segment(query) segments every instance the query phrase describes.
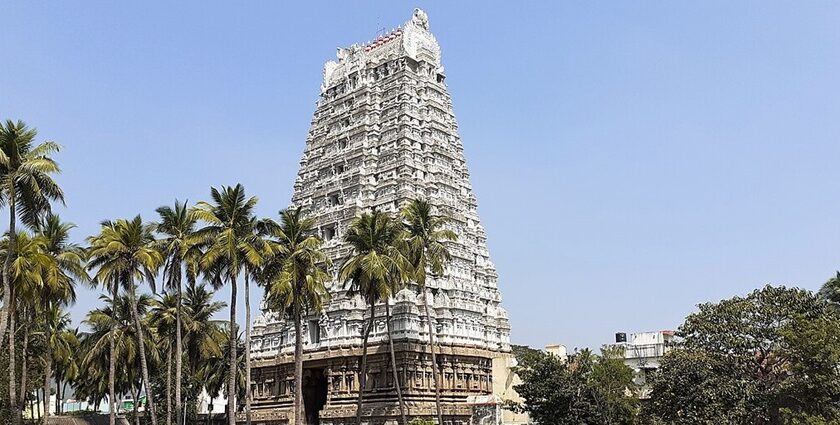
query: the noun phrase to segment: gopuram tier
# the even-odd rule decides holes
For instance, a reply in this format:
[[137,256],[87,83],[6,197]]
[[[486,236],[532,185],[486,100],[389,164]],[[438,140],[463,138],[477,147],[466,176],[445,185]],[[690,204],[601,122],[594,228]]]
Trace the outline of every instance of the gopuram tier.
[[[342,239],[353,218],[374,208],[395,213],[411,199],[428,199],[437,214],[451,218],[448,226],[459,238],[447,244],[452,257],[442,277],[427,279],[432,321],[436,331],[437,364],[432,364],[423,299],[416,284],[410,284],[391,299],[393,332],[399,380],[410,418],[435,418],[434,369],[440,373],[444,423],[451,425],[475,424],[477,415],[496,415],[498,398],[493,395],[507,377],[507,368],[499,366],[499,359],[509,358],[510,325],[497,286],[497,275],[487,249],[485,232],[481,224],[444,74],[439,44],[429,29],[427,15],[416,9],[409,22],[369,43],[338,49],[337,60],[325,63],[321,90],[294,186],[292,204],[315,218],[325,248],[337,269],[352,250]],[[362,298],[348,296],[344,282],[333,281],[328,286],[332,298],[321,313],[303,321],[305,424],[355,424],[363,330],[369,310]],[[256,424],[284,424],[293,422],[293,382],[294,325],[276,313],[264,309],[253,325],[252,348],[252,417]],[[369,369],[363,394],[363,424],[397,424],[399,409],[389,360],[384,305],[377,306],[368,352]]]

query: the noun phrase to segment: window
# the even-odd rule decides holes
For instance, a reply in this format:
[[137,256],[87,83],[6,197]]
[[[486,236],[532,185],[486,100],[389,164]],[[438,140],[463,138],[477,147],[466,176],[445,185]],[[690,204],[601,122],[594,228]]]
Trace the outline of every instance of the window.
[[334,225],[330,225],[325,227],[324,227],[322,231],[324,240],[327,241],[334,239],[336,236],[336,226]]
[[309,331],[309,335],[310,343],[320,343],[320,328],[319,324],[317,320],[311,320],[308,327]]
[[345,172],[345,166],[342,164],[335,164],[333,168],[334,168],[334,175],[339,175]]
[[344,204],[338,192],[336,192],[328,195],[327,200],[329,206],[334,206],[340,205]]

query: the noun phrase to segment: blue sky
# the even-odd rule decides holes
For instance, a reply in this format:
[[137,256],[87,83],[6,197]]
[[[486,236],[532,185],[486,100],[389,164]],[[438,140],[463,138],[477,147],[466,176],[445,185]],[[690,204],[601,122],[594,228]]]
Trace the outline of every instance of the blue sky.
[[[0,118],[22,119],[65,147],[58,157],[65,172],[58,178],[68,195],[62,217],[77,224],[77,240],[95,232],[101,219],[141,215],[152,220],[155,207],[181,199],[206,199],[210,186],[240,182],[260,199],[259,213],[268,216],[287,205],[319,88],[323,62],[334,57],[336,47],[372,39],[381,28],[391,29],[408,20],[415,5],[425,8],[439,40],[472,179],[506,307],[510,311],[514,342],[540,346],[554,342],[572,347],[595,346],[611,341],[613,332],[676,328],[697,303],[742,294],[770,282],[815,289],[840,267],[840,3],[828,1],[602,2],[249,2],[247,7],[231,2],[18,2],[4,2],[0,37]],[[83,290],[72,312],[76,320],[98,303],[95,291]]]

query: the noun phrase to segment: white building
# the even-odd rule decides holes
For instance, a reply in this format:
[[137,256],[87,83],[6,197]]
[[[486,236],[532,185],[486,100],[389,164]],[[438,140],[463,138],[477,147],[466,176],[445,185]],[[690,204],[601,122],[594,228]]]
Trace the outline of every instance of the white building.
[[670,348],[675,338],[674,331],[668,330],[655,331],[632,333],[628,338],[626,333],[616,333],[616,342],[611,346],[623,349],[625,364],[634,370],[635,375],[634,382],[641,387],[640,399],[649,397],[649,391],[648,384],[649,374],[659,368],[661,359]]

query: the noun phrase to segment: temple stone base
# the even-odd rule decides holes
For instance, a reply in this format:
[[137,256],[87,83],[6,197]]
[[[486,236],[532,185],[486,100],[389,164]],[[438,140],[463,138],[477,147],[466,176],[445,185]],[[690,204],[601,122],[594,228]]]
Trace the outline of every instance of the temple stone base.
[[[494,359],[505,358],[510,354],[458,346],[454,347],[440,347],[437,354],[437,369],[441,375],[441,400],[445,425],[495,425],[500,423],[501,399],[492,393],[509,379],[505,376],[499,376],[501,382],[494,382]],[[355,425],[362,349],[349,347],[305,353],[303,386],[305,417],[304,423],[311,425]],[[252,372],[253,397],[252,418],[255,423],[269,425],[293,423],[294,359],[289,354],[270,359],[256,360]],[[400,384],[406,406],[406,415],[409,421],[414,418],[434,419],[436,415],[433,370],[430,352],[424,344],[398,341],[394,346]],[[380,344],[368,348],[368,373],[362,411],[363,423],[371,425],[397,424],[400,414],[387,344]]]

